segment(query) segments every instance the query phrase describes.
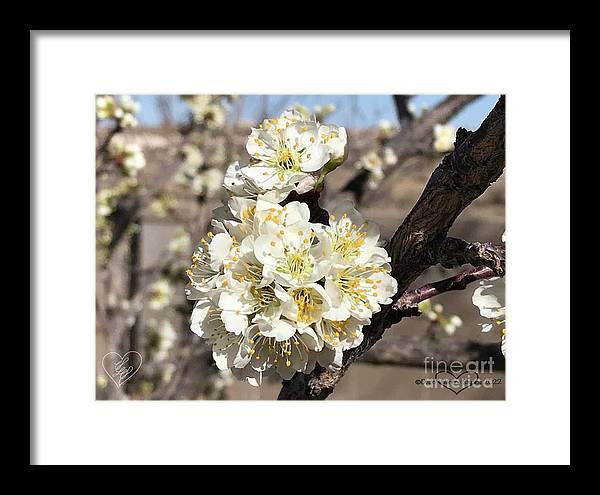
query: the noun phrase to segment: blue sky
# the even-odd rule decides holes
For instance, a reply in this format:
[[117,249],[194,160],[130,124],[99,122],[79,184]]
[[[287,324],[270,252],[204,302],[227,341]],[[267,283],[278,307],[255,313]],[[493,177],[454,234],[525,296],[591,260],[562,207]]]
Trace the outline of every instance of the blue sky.
[[[258,121],[265,106],[269,116],[276,115],[296,102],[311,108],[318,104],[323,105],[330,103],[336,104],[337,111],[330,117],[329,121],[348,127],[375,127],[381,119],[397,122],[392,97],[387,95],[247,95],[235,104],[230,114],[230,118],[235,118],[240,115],[244,120]],[[487,95],[478,99],[466,107],[450,121],[451,124],[469,129],[476,129],[496,103],[498,95]],[[138,117],[141,124],[145,126],[154,126],[160,124],[161,116],[157,104],[157,97],[153,95],[132,95],[143,105]],[[418,95],[411,99],[418,109],[423,105],[432,107],[447,95]],[[186,104],[176,96],[169,96],[175,118],[181,122],[187,114]]]

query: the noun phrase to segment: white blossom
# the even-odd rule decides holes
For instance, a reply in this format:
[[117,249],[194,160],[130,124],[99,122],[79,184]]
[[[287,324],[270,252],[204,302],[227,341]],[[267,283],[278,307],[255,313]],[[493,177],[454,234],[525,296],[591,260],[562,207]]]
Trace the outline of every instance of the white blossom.
[[136,127],[138,122],[135,116],[140,111],[140,104],[127,95],[122,95],[118,100],[109,95],[96,96],[96,116],[99,120],[110,119],[115,119],[121,128]]
[[379,121],[378,125],[378,129],[379,135],[381,139],[389,139],[394,133],[398,132],[399,128],[400,127],[388,120],[384,119]]
[[211,129],[219,129],[224,125],[227,114],[227,110],[224,106],[224,102],[222,98],[218,96],[208,95],[186,95],[182,97],[188,104],[196,121],[205,125]]
[[367,185],[370,189],[376,189],[384,178],[385,176],[385,170],[387,167],[395,165],[397,162],[397,156],[391,147],[384,147],[383,148],[370,150],[359,159],[355,164],[355,168],[365,170],[369,172],[369,179]]
[[174,294],[174,289],[166,278],[162,278],[153,283],[149,288],[149,297],[148,304],[151,309],[156,310],[161,310],[168,306]]
[[450,125],[436,124],[433,131],[434,135],[434,139],[433,146],[436,151],[442,153],[454,150],[454,144],[456,133],[456,128]]
[[457,315],[446,315],[444,311],[444,306],[438,303],[432,304],[431,300],[425,300],[418,304],[419,311],[430,321],[440,327],[449,335],[453,335],[459,327],[461,327],[463,323],[461,318]]
[[152,213],[156,216],[160,218],[164,218],[173,213],[178,205],[178,202],[175,198],[168,194],[163,193],[157,197],[152,200],[149,206]]
[[192,181],[191,187],[194,192],[199,195],[210,195],[216,193],[221,189],[223,181],[223,173],[219,170],[215,168],[211,168],[202,170],[196,174]]
[[105,95],[107,96],[100,96],[96,97],[96,117],[101,120],[115,117],[117,112],[118,107],[114,98],[111,96]]
[[114,161],[121,169],[125,175],[135,177],[139,171],[145,167],[146,161],[140,146],[137,144],[126,144],[121,141],[123,140],[113,139],[109,146],[109,150],[111,157]]
[[168,248],[170,252],[176,256],[181,256],[184,252],[188,251],[191,244],[191,238],[188,232],[183,229],[179,229],[176,235],[169,243]]
[[480,282],[480,286],[476,288],[473,294],[472,299],[473,304],[479,308],[480,315],[485,318],[492,321],[492,323],[486,323],[482,325],[482,332],[488,332],[493,328],[494,324],[503,328],[505,324],[506,315],[505,298],[505,283],[504,278],[494,277]]
[[146,324],[153,354],[153,356],[156,361],[163,361],[167,359],[170,351],[174,346],[177,339],[177,334],[171,322],[165,319],[159,321],[154,318],[150,318]]
[[[279,189],[290,184],[296,184],[310,173],[319,170],[329,161],[331,154],[328,145],[320,143],[319,130],[317,124],[313,122],[305,121],[295,123],[282,119],[274,119],[268,127],[253,129],[246,146],[248,152],[255,162],[242,172],[261,187],[267,189]],[[281,126],[281,121],[285,121],[285,125]]]

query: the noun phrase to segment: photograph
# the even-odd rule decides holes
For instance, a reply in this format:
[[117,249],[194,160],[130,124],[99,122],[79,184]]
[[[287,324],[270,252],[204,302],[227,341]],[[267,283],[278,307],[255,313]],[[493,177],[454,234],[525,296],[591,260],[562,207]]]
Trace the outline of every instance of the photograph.
[[287,399],[378,400],[501,400],[505,399],[506,313],[504,292],[505,242],[504,144],[505,99],[504,95],[228,95],[224,94],[152,95],[96,94],[96,352],[97,363],[96,396],[97,400],[264,400]]

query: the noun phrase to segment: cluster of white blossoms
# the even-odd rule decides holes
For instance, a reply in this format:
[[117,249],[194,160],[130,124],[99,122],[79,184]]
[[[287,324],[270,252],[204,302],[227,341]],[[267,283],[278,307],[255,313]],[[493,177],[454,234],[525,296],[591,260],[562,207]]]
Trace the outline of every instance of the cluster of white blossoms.
[[378,138],[381,140],[387,140],[389,139],[400,130],[400,126],[388,120],[384,119],[379,121],[378,126]]
[[190,330],[209,341],[218,369],[230,369],[236,377],[258,386],[266,374],[275,373],[287,380],[297,372],[309,373],[317,363],[325,367],[340,367],[343,351],[359,345],[363,338],[362,329],[383,304],[390,304],[398,285],[390,273],[389,257],[384,248],[378,247],[379,231],[377,226],[368,222],[348,203],[339,204],[330,214],[327,224],[311,222],[308,204],[298,201],[282,203],[291,191],[309,183],[314,185],[323,174],[339,165],[346,157],[346,132],[344,128],[304,119],[298,112],[288,111],[278,118],[266,120],[250,134],[247,145],[251,160],[246,166],[235,163],[229,167],[224,182],[231,195],[226,205],[217,209],[212,223],[213,229],[194,252],[188,274],[187,298],[195,301]]
[[213,194],[221,189],[223,181],[223,172],[219,169],[215,167],[208,167],[201,151],[195,144],[187,143],[182,148],[183,163],[181,169],[175,178],[177,183],[188,187],[198,196],[205,196]]
[[228,111],[225,105],[225,99],[217,95],[205,95],[182,95],[182,99],[187,103],[191,111],[196,122],[202,123],[211,129],[219,129],[224,125]]
[[138,172],[146,166],[146,160],[140,145],[135,143],[126,143],[117,136],[110,141],[109,148],[109,152],[112,159],[120,169],[124,175],[131,177],[136,177]]
[[442,328],[449,335],[453,335],[459,327],[461,327],[463,323],[462,319],[457,315],[449,315],[445,314],[443,305],[438,303],[434,305],[429,298],[428,300],[423,301],[418,304],[419,311],[426,316],[428,320]]
[[140,111],[140,104],[127,95],[122,95],[118,100],[109,95],[105,95],[96,97],[96,116],[98,120],[111,119],[115,119],[121,128],[135,127],[139,124],[135,116]]
[[355,164],[355,168],[365,170],[369,172],[369,178],[367,183],[368,189],[376,189],[379,185],[385,176],[385,169],[394,165],[397,163],[398,159],[396,154],[392,148],[388,146],[384,146],[379,149],[371,150],[362,156]]

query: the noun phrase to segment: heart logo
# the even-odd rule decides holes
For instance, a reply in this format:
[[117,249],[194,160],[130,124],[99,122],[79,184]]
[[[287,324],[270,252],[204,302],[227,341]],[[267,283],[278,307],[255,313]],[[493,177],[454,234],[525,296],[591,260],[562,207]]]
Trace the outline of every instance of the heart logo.
[[[456,395],[473,385],[480,378],[477,372],[464,371],[457,376],[448,371],[440,371],[435,374],[435,381],[442,386],[453,392]],[[465,374],[467,376],[461,379]]]
[[142,357],[140,353],[136,351],[129,351],[122,356],[116,352],[110,352],[105,355],[102,360],[102,366],[104,370],[109,377],[115,384],[119,388],[136,374],[140,368],[142,363]]

